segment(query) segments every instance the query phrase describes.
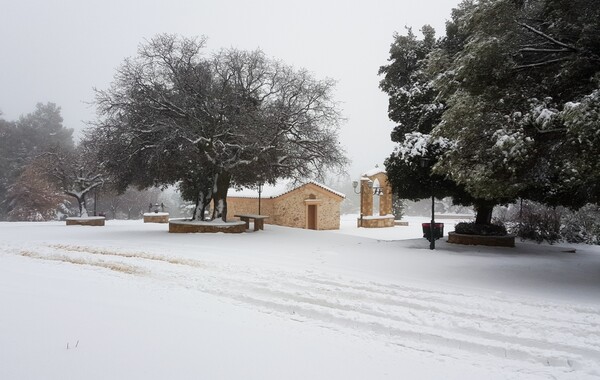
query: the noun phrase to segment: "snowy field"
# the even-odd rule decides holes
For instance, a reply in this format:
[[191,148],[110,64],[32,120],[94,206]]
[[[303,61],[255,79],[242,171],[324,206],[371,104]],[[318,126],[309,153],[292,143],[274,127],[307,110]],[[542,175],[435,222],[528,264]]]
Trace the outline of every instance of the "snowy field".
[[[519,242],[517,249],[455,246],[438,239],[436,251],[429,251],[429,243],[419,235],[423,218],[408,218],[410,226],[368,230],[356,228],[354,218],[344,218],[341,231],[310,231],[266,225],[265,230],[237,235],[215,234],[169,234],[167,225],[108,220],[105,227],[66,226],[62,223],[0,223],[0,379],[498,379],[600,379],[600,247],[528,244]],[[451,232],[454,221],[442,220]]]

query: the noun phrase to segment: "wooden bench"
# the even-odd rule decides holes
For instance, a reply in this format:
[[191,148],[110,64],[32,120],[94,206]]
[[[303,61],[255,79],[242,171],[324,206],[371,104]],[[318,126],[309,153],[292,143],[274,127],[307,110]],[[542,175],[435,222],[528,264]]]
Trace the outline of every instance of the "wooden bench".
[[250,214],[236,214],[234,216],[239,218],[246,223],[246,229],[250,229],[250,224],[249,226],[251,219],[254,223],[254,231],[263,230],[264,230],[264,220],[268,218],[269,217],[264,215]]

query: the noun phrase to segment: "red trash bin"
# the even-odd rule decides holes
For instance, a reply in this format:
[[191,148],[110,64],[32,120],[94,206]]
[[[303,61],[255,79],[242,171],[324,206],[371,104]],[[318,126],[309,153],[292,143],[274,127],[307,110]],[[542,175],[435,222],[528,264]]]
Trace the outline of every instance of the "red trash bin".
[[[444,224],[442,223],[435,223],[434,226],[434,239],[438,239],[444,236]],[[430,240],[431,234],[431,223],[422,223],[423,237],[429,240]]]

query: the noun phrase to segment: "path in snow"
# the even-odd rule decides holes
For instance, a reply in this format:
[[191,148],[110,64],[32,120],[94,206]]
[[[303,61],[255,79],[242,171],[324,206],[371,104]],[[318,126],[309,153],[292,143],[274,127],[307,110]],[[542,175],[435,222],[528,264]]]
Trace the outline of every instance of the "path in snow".
[[445,355],[455,359],[482,362],[503,358],[508,370],[540,374],[549,369],[575,378],[600,376],[600,316],[598,308],[578,305],[566,305],[509,296],[488,296],[382,282],[366,281],[314,269],[301,271],[236,263],[195,259],[175,254],[164,255],[150,251],[129,251],[88,245],[38,243],[11,247],[10,253],[34,259],[57,261],[112,270],[131,276],[149,278],[168,285],[213,295],[221,299],[302,323],[308,323],[370,339],[374,337],[389,344],[420,351]]

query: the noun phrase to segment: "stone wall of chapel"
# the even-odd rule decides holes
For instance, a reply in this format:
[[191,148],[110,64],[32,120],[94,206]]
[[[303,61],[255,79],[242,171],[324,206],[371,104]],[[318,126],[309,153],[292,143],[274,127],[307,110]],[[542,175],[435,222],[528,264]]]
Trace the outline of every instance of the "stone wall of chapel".
[[[227,204],[228,210],[227,214],[229,220],[240,219],[233,216],[239,214],[258,214],[258,198],[227,197]],[[261,214],[270,216],[273,215],[273,199],[269,198],[261,199]],[[269,217],[265,222],[268,223],[272,223]]]
[[313,184],[308,184],[293,191],[275,199],[274,208],[275,213],[274,224],[299,228],[306,228],[307,224],[308,206],[306,200],[317,206],[317,229],[324,230],[339,229],[340,223],[340,210],[341,198]]
[[[339,229],[340,225],[340,205],[343,198],[336,195],[313,184],[307,184],[281,196],[274,198],[261,199],[261,214],[270,216],[264,223],[299,228],[307,228],[307,224],[308,206],[306,200],[308,199],[310,204],[317,204],[317,229],[324,230]],[[234,214],[258,214],[258,198],[248,198],[228,197],[228,219],[235,219]]]

